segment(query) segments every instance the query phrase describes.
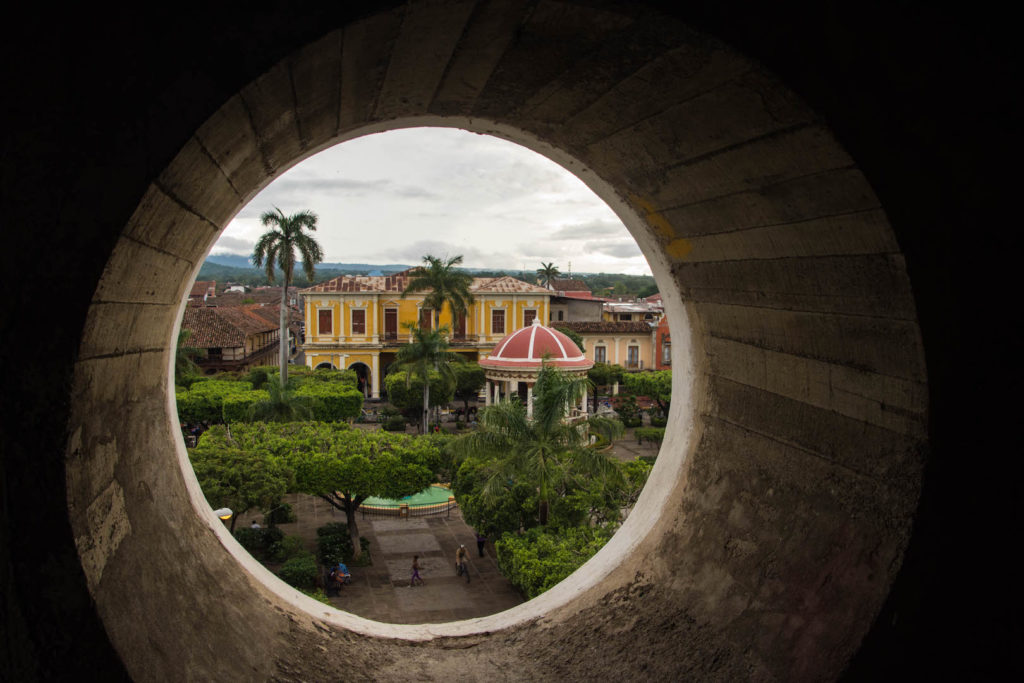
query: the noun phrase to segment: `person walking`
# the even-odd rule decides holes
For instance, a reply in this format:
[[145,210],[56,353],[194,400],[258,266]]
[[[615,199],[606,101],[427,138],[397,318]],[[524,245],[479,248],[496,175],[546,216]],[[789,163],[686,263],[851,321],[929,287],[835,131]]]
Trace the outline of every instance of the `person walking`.
[[487,538],[478,531],[476,534],[476,540],[479,556],[480,558],[484,557],[484,548]]
[[418,580],[421,585],[423,584],[423,580],[420,576],[419,572],[418,555],[414,555],[412,566],[412,574],[410,583],[410,587],[415,586]]
[[465,575],[467,584],[470,582],[470,576],[468,568],[468,552],[465,545],[460,545],[456,552],[456,562],[457,576]]

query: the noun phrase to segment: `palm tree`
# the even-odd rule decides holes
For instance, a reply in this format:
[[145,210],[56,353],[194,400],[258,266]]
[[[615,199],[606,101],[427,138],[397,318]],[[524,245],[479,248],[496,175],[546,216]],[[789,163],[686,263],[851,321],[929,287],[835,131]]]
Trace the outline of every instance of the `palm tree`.
[[293,276],[296,262],[295,249],[299,250],[304,272],[309,280],[313,279],[315,265],[323,260],[323,253],[320,245],[312,236],[305,234],[303,230],[316,231],[318,215],[308,210],[286,216],[276,206],[274,211],[266,211],[260,216],[263,226],[272,227],[269,231],[260,236],[253,251],[252,260],[257,268],[265,266],[268,282],[274,282],[275,264],[281,269],[284,279],[280,309],[280,341],[279,366],[281,387],[285,387],[287,383],[288,340],[288,315],[287,292]]
[[396,354],[393,368],[407,371],[407,386],[415,376],[423,380],[423,401],[422,424],[423,434],[427,433],[428,428],[430,372],[437,372],[444,378],[454,381],[454,374],[449,363],[463,361],[459,355],[448,351],[449,346],[446,337],[449,328],[443,327],[431,330],[425,330],[410,323],[405,323],[404,327],[410,331],[414,341],[401,347]]
[[446,260],[426,254],[423,258],[424,265],[413,271],[413,276],[400,296],[404,298],[408,293],[431,290],[424,298],[423,305],[432,309],[434,316],[434,330],[440,327],[440,313],[446,303],[451,307],[453,325],[459,315],[465,315],[474,298],[470,290],[473,280],[472,276],[465,272],[456,270],[455,266],[461,264],[463,259],[461,254]]
[[540,282],[543,286],[550,289],[552,281],[560,275],[559,269],[555,266],[553,262],[549,263],[541,262],[542,268],[537,269],[536,272]]
[[524,482],[535,488],[538,494],[538,519],[541,525],[547,524],[550,500],[575,479],[582,477],[604,479],[610,483],[617,482],[620,472],[605,454],[589,446],[589,436],[597,432],[609,439],[620,437],[624,429],[619,421],[590,416],[585,422],[570,423],[565,419],[571,406],[576,405],[588,383],[587,378],[571,378],[546,363],[540,371],[534,389],[534,407],[532,417],[528,417],[527,407],[515,399],[488,407],[482,411],[477,430],[455,440],[451,446],[458,457],[477,453],[494,457],[494,466],[481,494],[492,500],[517,483]]

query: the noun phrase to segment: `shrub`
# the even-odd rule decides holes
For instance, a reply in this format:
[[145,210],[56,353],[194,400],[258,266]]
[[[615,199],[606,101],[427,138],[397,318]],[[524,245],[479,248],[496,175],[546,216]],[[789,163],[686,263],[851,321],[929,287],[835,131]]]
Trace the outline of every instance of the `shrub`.
[[279,572],[279,577],[294,588],[313,590],[316,586],[318,571],[315,555],[307,552],[287,560]]
[[322,527],[317,530],[318,537],[317,542],[317,558],[320,563],[326,566],[331,566],[341,562],[349,562],[354,554],[354,549],[348,533],[347,525],[341,523],[328,525],[332,527],[336,526],[341,528],[341,532],[331,533],[321,533],[326,527]]
[[635,435],[639,444],[646,440],[648,442],[660,444],[663,440],[665,432],[665,427],[638,427],[635,431]]
[[405,417],[400,415],[398,416],[390,417],[384,422],[383,427],[384,430],[392,432],[404,432],[407,424]]
[[323,589],[319,588],[316,588],[312,590],[299,589],[302,593],[324,604],[328,605],[332,604]]
[[653,427],[665,427],[667,424],[667,419],[664,415],[660,415],[651,414],[650,419],[650,425]]
[[285,536],[281,541],[273,543],[268,550],[269,559],[274,562],[284,562],[300,555],[306,552],[303,547],[303,542],[301,538],[297,536]]
[[235,538],[243,548],[258,560],[265,561],[271,553],[273,547],[284,539],[284,532],[277,528],[270,527],[257,529],[247,528],[237,529],[234,533]]
[[529,599],[541,594],[568,576],[597,552],[612,535],[612,531],[601,527],[571,527],[560,529],[551,529],[536,527],[520,535],[506,534],[495,544],[499,566],[503,574]]

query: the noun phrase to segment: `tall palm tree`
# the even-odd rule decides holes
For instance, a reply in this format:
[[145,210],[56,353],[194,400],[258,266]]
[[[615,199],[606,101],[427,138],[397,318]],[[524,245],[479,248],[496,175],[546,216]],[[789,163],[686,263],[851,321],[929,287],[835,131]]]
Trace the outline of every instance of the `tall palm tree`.
[[314,212],[306,210],[287,216],[277,207],[272,211],[266,211],[261,216],[262,225],[272,228],[262,235],[256,243],[251,259],[257,268],[265,266],[268,282],[274,282],[275,264],[281,269],[284,279],[280,309],[280,334],[279,371],[281,387],[285,387],[287,383],[288,337],[288,317],[287,294],[294,272],[296,262],[295,249],[299,250],[304,272],[309,280],[313,280],[315,264],[323,261],[323,252],[318,242],[303,230],[316,231],[318,217]]
[[423,400],[422,423],[423,434],[427,433],[428,428],[430,372],[437,372],[444,378],[454,381],[454,373],[451,368],[451,362],[462,362],[460,355],[448,351],[449,345],[446,338],[448,327],[427,330],[406,322],[405,327],[413,334],[413,341],[402,346],[396,354],[394,368],[407,371],[407,383],[411,383],[414,376],[423,380]]
[[552,263],[554,262],[548,263],[541,262],[542,268],[537,269],[536,272],[542,286],[547,288],[551,288],[551,282],[561,274],[558,268]]
[[598,432],[610,440],[622,435],[623,427],[619,421],[590,416],[585,422],[570,423],[565,419],[571,406],[576,405],[588,383],[587,378],[572,378],[545,364],[540,371],[534,389],[534,406],[532,418],[528,417],[527,407],[515,399],[488,407],[482,411],[477,430],[454,441],[452,447],[457,456],[477,454],[493,456],[494,464],[482,494],[492,499],[500,496],[503,490],[521,482],[528,483],[538,491],[538,519],[541,525],[546,525],[551,499],[576,477],[599,478],[611,482],[621,475],[613,462],[603,453],[589,446],[589,436]]
[[426,255],[422,258],[424,264],[416,269],[408,284],[401,294],[402,299],[409,293],[430,290],[422,303],[433,310],[434,320],[433,328],[438,329],[440,325],[440,314],[446,302],[451,308],[453,325],[459,315],[465,315],[474,298],[470,290],[473,280],[472,275],[454,268],[463,262],[463,255],[457,255],[446,260],[430,255]]

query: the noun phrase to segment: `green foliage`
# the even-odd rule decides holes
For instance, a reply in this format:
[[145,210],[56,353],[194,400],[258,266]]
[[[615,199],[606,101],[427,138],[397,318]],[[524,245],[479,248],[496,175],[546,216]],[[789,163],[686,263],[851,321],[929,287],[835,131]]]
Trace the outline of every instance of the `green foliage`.
[[643,424],[642,419],[642,415],[635,397],[630,395],[620,395],[613,404],[624,426],[628,428],[639,427]]
[[212,424],[225,422],[225,401],[230,405],[228,421],[233,421],[235,413],[243,405],[249,405],[267,397],[266,392],[255,392],[250,382],[223,379],[219,377],[215,379],[204,379],[194,382],[184,393],[178,392],[175,396],[180,419],[193,424],[203,422]]
[[[412,408],[417,416],[422,409],[423,383],[421,378],[414,375],[411,381],[406,371],[395,371],[387,375],[384,382],[388,401],[404,413],[408,409]],[[452,378],[446,378],[436,371],[429,370],[429,404],[431,408],[447,405],[454,398],[455,383]]]
[[627,390],[635,395],[648,397],[657,402],[662,412],[667,415],[671,399],[672,383],[672,377],[670,369],[660,371],[645,371],[625,374],[623,381]]
[[302,593],[326,605],[333,606],[323,589],[319,588],[315,588],[311,590],[299,589]]
[[253,388],[258,390],[263,388],[271,374],[276,369],[269,366],[258,366],[251,369],[250,370],[245,377],[245,381],[251,382]]
[[506,532],[517,532],[522,528],[529,528],[537,524],[537,498],[535,488],[525,483],[513,483],[499,496],[484,495],[484,489],[493,469],[490,460],[486,458],[470,457],[463,461],[453,477],[452,488],[457,498],[462,515],[466,522],[491,538],[498,538]]
[[406,418],[402,415],[399,415],[388,418],[382,425],[383,429],[390,432],[404,432],[408,423]]
[[479,364],[474,362],[467,362],[454,364],[452,368],[455,378],[454,397],[464,402],[464,407],[468,410],[468,402],[476,398],[486,381],[485,372]]
[[536,597],[564,579],[594,555],[612,535],[612,530],[600,527],[571,527],[554,530],[539,527],[528,530],[521,536],[506,534],[495,544],[499,566],[503,574],[529,599]]
[[664,428],[667,424],[667,418],[663,415],[659,413],[655,413],[654,411],[649,411],[650,417],[650,423],[652,427],[659,427]]
[[302,384],[295,392],[295,396],[308,397],[314,401],[313,410],[314,419],[327,422],[340,421],[357,418],[361,413],[364,398],[363,394],[343,380],[336,381],[317,379]]
[[588,447],[591,434],[604,434],[608,439],[620,436],[623,428],[619,422],[591,416],[585,423],[568,424],[564,419],[569,407],[577,403],[587,383],[585,379],[569,377],[546,364],[539,373],[534,389],[533,418],[528,420],[526,408],[517,400],[503,402],[482,410],[477,430],[452,440],[451,447],[453,454],[461,458],[474,457],[486,459],[484,463],[486,482],[470,490],[464,482],[458,482],[458,490],[480,496],[487,507],[498,507],[500,499],[522,483],[537,495],[537,524],[547,524],[548,509],[553,499],[561,496],[582,477],[606,482],[619,476],[614,464],[605,454]]
[[265,528],[255,529],[246,527],[237,529],[233,533],[234,537],[245,550],[255,558],[261,561],[266,561],[270,559],[276,545],[281,543],[284,538],[284,533],[278,528]]
[[268,558],[274,562],[284,562],[307,552],[304,548],[303,539],[297,536],[285,536],[283,539],[270,545],[267,551]]
[[560,327],[555,324],[554,328],[569,337],[577,346],[581,352],[585,352],[583,337],[577,332],[566,327]]
[[625,373],[624,368],[618,365],[600,362],[595,362],[594,366],[587,372],[587,376],[596,387],[609,386],[617,382],[621,382]]
[[423,301],[423,306],[434,310],[434,330],[439,331],[440,313],[446,304],[451,308],[453,321],[460,313],[465,314],[474,299],[470,289],[474,278],[468,273],[455,268],[463,262],[462,254],[445,260],[431,255],[426,255],[422,257],[423,265],[414,269],[401,297],[405,298],[409,293],[427,291]]
[[289,503],[278,502],[264,517],[264,524],[271,526],[278,524],[294,523],[297,519],[292,507]]
[[281,579],[290,585],[297,588],[310,590],[315,589],[318,575],[318,569],[315,556],[309,552],[305,552],[286,561],[277,574]]
[[634,433],[639,444],[646,441],[659,444],[664,440],[665,428],[661,427],[637,427]]
[[536,269],[537,278],[542,287],[550,288],[552,281],[560,276],[560,271],[553,262],[547,263],[541,262],[541,268]]
[[330,523],[317,529],[317,559],[322,565],[330,567],[335,565],[339,562],[349,563],[354,553],[354,549],[347,525],[343,523]]
[[227,507],[233,510],[232,526],[240,515],[253,508],[268,510],[288,491],[293,480],[293,469],[266,449],[254,445],[248,447],[237,442],[228,435],[224,427],[216,426],[202,434],[196,448],[190,449],[189,454],[196,477],[209,504],[214,508]]
[[[406,390],[410,389],[413,380],[419,380],[422,388],[422,433],[428,432],[428,418],[430,406],[447,404],[452,399],[455,386],[455,377],[451,364],[465,362],[462,357],[449,351],[449,345],[447,339],[448,327],[440,327],[434,330],[426,330],[406,323],[406,327],[411,332],[413,341],[400,347],[395,356],[394,370],[406,373]],[[434,384],[439,381],[443,383],[444,393],[443,402],[439,402],[437,397],[432,401],[430,396],[434,389]],[[404,405],[411,408],[411,402],[407,396]],[[389,389],[389,399],[395,404],[396,397],[392,396]],[[399,388],[392,383],[391,388]]]

